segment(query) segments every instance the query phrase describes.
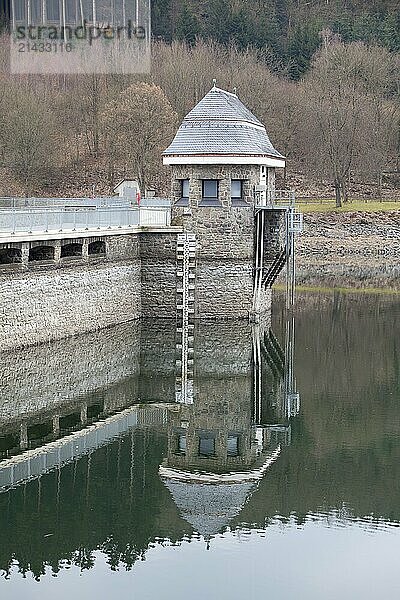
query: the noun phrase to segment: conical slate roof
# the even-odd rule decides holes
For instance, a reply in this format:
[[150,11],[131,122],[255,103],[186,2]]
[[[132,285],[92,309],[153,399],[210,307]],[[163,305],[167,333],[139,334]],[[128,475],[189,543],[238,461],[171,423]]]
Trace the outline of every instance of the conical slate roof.
[[168,480],[164,482],[169,490],[182,517],[204,538],[208,538],[222,532],[243,508],[256,484],[250,482],[237,484],[207,485],[196,483],[185,483],[178,481]]
[[164,485],[168,488],[181,515],[199,534],[206,538],[215,535],[228,526],[231,520],[239,514],[270,466],[279,458],[281,451],[280,444],[275,449],[260,456],[254,468],[241,472],[231,472],[220,474],[210,472],[184,471],[169,468],[166,464],[160,466],[159,471]]
[[270,141],[264,126],[246,107],[236,95],[215,87],[194,107],[185,118],[178,131],[172,143],[163,153],[164,157],[173,156],[215,155],[226,156],[266,156],[284,160],[283,156],[275,149]]

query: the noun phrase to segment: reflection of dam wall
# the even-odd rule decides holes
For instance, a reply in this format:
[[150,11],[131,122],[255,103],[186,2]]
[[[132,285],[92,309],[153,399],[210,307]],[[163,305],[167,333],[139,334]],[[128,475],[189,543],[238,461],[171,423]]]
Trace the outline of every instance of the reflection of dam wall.
[[[171,403],[175,401],[176,389],[176,378],[178,374],[176,349],[177,335],[174,321],[151,320],[121,325],[103,331],[38,346],[18,352],[8,352],[8,362],[0,364],[2,387],[0,391],[0,452],[14,451],[56,439],[71,430],[139,402],[154,402]],[[194,388],[196,403],[194,408],[196,427],[205,430],[216,429],[226,432],[247,431],[250,425],[253,389],[252,344],[252,328],[243,322],[233,328],[227,323],[200,323],[196,325],[194,349],[195,357]],[[247,435],[240,440],[248,448],[250,443]],[[221,439],[220,447],[226,447],[225,441]]]
[[[7,360],[0,363],[0,377],[2,384],[0,391],[0,423],[5,423],[16,418],[25,418],[39,411],[55,409],[61,404],[83,399],[92,393],[101,394],[106,400],[108,406],[124,406],[130,400],[173,402],[175,394],[175,354],[176,334],[174,321],[157,321],[131,322],[105,330],[34,347],[23,350],[7,353]],[[251,330],[245,323],[239,323],[234,329],[224,322],[218,326],[201,324],[196,332],[196,375],[200,378],[211,375],[233,378],[231,383],[225,383],[232,388],[226,398],[235,392],[239,377],[247,380],[251,367]],[[202,395],[214,396],[211,383],[205,380]],[[138,379],[139,389],[133,394],[133,376]],[[224,395],[225,385],[221,384],[220,391]],[[117,401],[116,396],[125,397],[124,401]]]
[[[194,344],[194,404],[175,404],[176,352],[177,333],[175,322],[157,320],[116,327],[103,332],[35,348],[16,362],[15,378],[22,380],[15,387],[19,397],[18,406],[11,410],[13,387],[9,373],[7,393],[3,392],[4,421],[25,410],[26,452],[0,462],[9,469],[3,480],[5,486],[17,486],[0,494],[0,567],[7,571],[11,560],[16,560],[22,572],[41,573],[47,564],[58,570],[67,557],[81,568],[89,568],[95,562],[94,550],[101,551],[115,563],[132,566],[155,539],[179,540],[197,531],[210,536],[224,529],[247,501],[264,473],[268,451],[253,425],[253,355],[251,326],[241,323],[233,327],[226,323],[200,323],[196,325]],[[194,492],[198,500],[193,520],[183,510],[182,494],[193,504],[185,484],[165,486],[159,475],[159,466],[167,455],[169,466],[210,471],[217,475],[231,472],[240,479],[251,470],[260,474],[247,481],[225,483],[203,495]],[[82,430],[70,429],[45,439],[29,438],[30,425],[38,415],[45,413],[51,424],[59,422],[66,402],[74,403],[80,408],[96,403],[103,407],[102,422],[89,420],[76,425]],[[168,406],[136,406],[110,417],[106,412],[149,401],[168,403]],[[187,433],[187,455],[176,452],[181,431]],[[212,492],[211,515],[204,515],[198,506]],[[43,539],[47,531],[58,532],[52,539]],[[31,370],[30,359],[42,367]],[[28,384],[33,375],[34,394]],[[131,415],[133,419],[125,419],[124,413]]]
[[145,320],[141,322],[140,353],[140,366],[139,395],[142,401],[173,402],[175,398],[175,358],[176,330],[175,321],[171,320]]
[[104,421],[91,426],[35,450],[30,451],[0,463],[0,493],[9,488],[14,487],[31,479],[35,479],[52,470],[74,461],[87,454],[91,454],[99,448],[125,433],[132,427],[165,425],[167,416],[165,407],[149,407],[143,408],[133,407],[108,418]]
[[23,417],[40,410],[56,407],[61,402],[68,401],[84,396],[97,389],[104,388],[138,372],[139,368],[139,323],[132,323],[106,330],[35,347],[7,354],[7,359],[0,363],[0,379],[2,383],[0,391],[0,423],[16,417]]
[[[56,469],[36,480],[0,495],[0,570],[9,571],[16,560],[21,573],[30,572],[39,577],[43,574],[45,566],[57,572],[68,564],[76,565],[83,570],[90,569],[95,563],[95,550],[105,554],[108,563],[132,568],[135,562],[142,557],[150,544],[166,537],[173,543],[192,533],[192,528],[179,518],[177,510],[158,476],[158,468],[165,446],[165,435],[150,428],[134,427],[128,433],[93,452],[67,464],[61,469]],[[46,536],[50,532],[54,532],[53,536]]]

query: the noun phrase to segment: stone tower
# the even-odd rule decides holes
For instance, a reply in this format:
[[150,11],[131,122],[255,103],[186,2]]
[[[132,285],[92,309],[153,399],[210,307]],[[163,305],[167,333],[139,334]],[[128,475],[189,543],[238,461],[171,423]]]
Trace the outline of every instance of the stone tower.
[[[183,225],[186,232],[196,235],[196,279],[194,299],[194,318],[217,319],[248,319],[257,306],[258,312],[270,312],[271,286],[259,286],[257,298],[255,290],[258,244],[256,233],[256,214],[258,206],[266,206],[275,193],[275,169],[285,167],[285,159],[272,145],[263,124],[247,109],[237,96],[215,86],[184,119],[172,143],[163,154],[164,164],[171,166],[172,180],[173,223]],[[268,212],[267,225],[263,228],[262,245],[272,254],[263,267],[271,266],[282,248],[281,213]]]

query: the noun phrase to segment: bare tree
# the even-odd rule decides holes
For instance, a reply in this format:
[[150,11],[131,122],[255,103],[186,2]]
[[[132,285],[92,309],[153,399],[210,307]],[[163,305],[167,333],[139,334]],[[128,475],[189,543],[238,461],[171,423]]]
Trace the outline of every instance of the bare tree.
[[389,83],[387,65],[390,60],[389,53],[380,48],[368,47],[361,43],[346,45],[336,40],[325,37],[323,48],[316,56],[312,69],[301,86],[303,109],[300,125],[301,137],[309,164],[315,169],[330,176],[334,185],[337,207],[348,201],[348,182],[352,170],[365,171],[366,164],[375,171],[380,173],[387,158],[390,132],[390,123],[396,111],[391,105],[388,90]]
[[107,140],[107,145],[110,159],[123,161],[128,169],[138,179],[141,189],[145,190],[148,185],[156,180],[161,167],[161,153],[172,139],[177,123],[177,116],[167,99],[162,89],[155,84],[141,83],[133,84],[119,94],[116,99],[107,104],[102,115],[102,120]]
[[53,115],[33,97],[28,95],[20,95],[20,97],[14,97],[14,101],[7,115],[7,123],[5,132],[6,164],[10,170],[25,186],[27,192],[31,192],[37,185],[42,185],[51,168],[56,171],[59,152],[56,124],[53,119]]

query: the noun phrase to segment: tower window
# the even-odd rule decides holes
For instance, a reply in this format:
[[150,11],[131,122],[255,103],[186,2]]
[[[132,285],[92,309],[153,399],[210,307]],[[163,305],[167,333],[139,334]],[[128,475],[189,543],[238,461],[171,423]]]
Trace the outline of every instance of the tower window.
[[234,179],[231,182],[231,198],[233,206],[248,206],[244,199],[244,180]]
[[180,180],[180,197],[178,201],[177,200],[177,205],[182,206],[188,206],[189,204],[189,194],[190,180],[188,179],[184,179]]
[[227,451],[227,455],[233,457],[235,457],[239,456],[239,436],[234,434],[228,436]]
[[199,438],[199,457],[210,457],[215,456],[215,436],[212,434],[202,433]]
[[181,195],[182,199],[188,199],[189,197],[189,179],[183,179],[185,180],[181,180]]
[[241,180],[236,179],[231,181],[231,195],[232,201],[239,201],[243,200],[243,181]]
[[187,450],[187,440],[186,435],[182,434],[181,433],[178,437],[177,442],[178,442],[177,447],[177,452],[180,454],[185,455]]
[[215,205],[219,205],[219,180],[206,180],[206,179],[202,181],[202,200],[201,204],[211,206]]
[[232,200],[242,200],[243,196],[243,181],[241,180],[232,180],[231,185],[231,194]]
[[217,200],[218,198],[218,180],[203,180],[203,199],[213,199]]

